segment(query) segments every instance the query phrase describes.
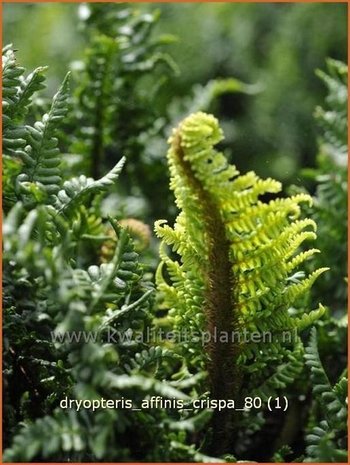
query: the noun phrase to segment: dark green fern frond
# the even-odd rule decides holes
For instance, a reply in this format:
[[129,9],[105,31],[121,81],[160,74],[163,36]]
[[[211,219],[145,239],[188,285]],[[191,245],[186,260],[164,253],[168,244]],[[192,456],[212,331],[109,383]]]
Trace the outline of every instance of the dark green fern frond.
[[20,460],[28,462],[42,450],[42,457],[48,457],[61,448],[68,453],[72,450],[79,452],[85,445],[82,441],[82,432],[77,421],[75,412],[71,411],[67,417],[62,411],[58,411],[52,416],[48,416],[38,420],[32,424],[23,429],[20,434],[16,436],[11,450],[4,453],[4,462],[11,462],[16,460]]
[[25,69],[17,65],[14,50],[10,44],[2,50],[2,70],[3,74],[2,81],[2,123],[3,171],[3,199],[4,207],[6,211],[16,202],[17,198],[14,191],[15,181],[21,170],[21,157],[25,156],[25,147],[27,143],[28,131],[25,125],[24,120],[32,97],[35,92],[43,88],[45,67],[38,68],[26,77],[24,77]]
[[4,123],[8,122],[8,116],[15,122],[23,121],[34,93],[44,88],[44,84],[45,79],[44,74],[48,67],[38,67],[26,77],[24,77],[25,69],[16,64],[16,60],[15,53],[11,44],[3,49],[2,63],[3,75],[3,103]]
[[263,401],[267,401],[269,397],[277,397],[278,393],[282,392],[288,385],[292,384],[295,379],[297,379],[303,368],[303,362],[302,357],[304,352],[302,344],[298,340],[294,352],[287,354],[285,362],[278,366],[276,370],[263,384],[252,390],[247,390],[245,395],[253,397],[260,397]]
[[55,204],[55,208],[61,213],[78,206],[82,199],[82,197],[90,193],[97,192],[101,192],[107,189],[114,184],[116,180],[117,180],[125,162],[125,158],[123,157],[112,170],[100,179],[98,181],[80,174],[79,178],[74,178],[64,182],[63,187],[57,194]]
[[76,104],[80,111],[76,111],[74,124],[77,128],[73,144],[71,144],[71,151],[80,155],[88,156],[88,161],[90,165],[89,175],[95,179],[101,176],[101,168],[105,163],[105,154],[106,148],[111,142],[113,121],[117,116],[114,111],[115,103],[112,96],[114,92],[115,82],[114,69],[120,45],[116,39],[103,35],[99,35],[92,38],[91,46],[87,49],[83,71],[79,77],[79,85],[75,94]]
[[[82,174],[97,179],[105,172],[109,171],[123,155],[127,158],[126,175],[119,182],[119,191],[132,193],[135,185],[142,189],[146,211],[167,210],[166,202],[159,203],[156,199],[168,197],[167,183],[163,175],[165,168],[160,155],[162,151],[159,147],[163,144],[166,136],[167,110],[168,103],[162,94],[162,87],[176,72],[176,67],[171,58],[166,52],[166,45],[172,41],[170,35],[156,37],[155,30],[159,16],[158,12],[150,13],[135,10],[127,5],[112,4],[108,5],[85,4],[80,7],[84,13],[81,17],[83,29],[89,44],[83,58],[73,72],[73,78],[77,83],[76,90],[73,94],[73,114],[67,121],[68,130],[64,131],[72,136],[67,140],[68,152],[74,153],[74,169],[78,175]],[[144,183],[145,175],[150,182]],[[153,213],[152,218],[160,216]]]
[[[44,67],[38,68],[25,78],[23,68],[17,66],[14,52],[11,47],[7,47],[3,53],[3,149],[5,157],[4,170],[5,177],[14,181],[15,189],[5,186],[5,196],[18,195],[22,191],[28,193],[28,201],[37,201],[41,198],[45,198],[58,191],[61,181],[60,172],[58,166],[60,162],[59,153],[55,136],[59,125],[67,113],[68,83],[68,74],[61,87],[53,99],[51,109],[43,118],[41,122],[35,123],[33,127],[25,124],[25,119],[33,94],[44,87]],[[7,156],[16,156],[15,161],[8,160]],[[21,173],[17,175],[15,181],[14,176],[20,169]]]
[[38,199],[42,194],[48,196],[48,202],[50,202],[50,196],[58,192],[61,182],[61,177],[59,167],[60,162],[59,151],[57,145],[58,141],[55,137],[59,125],[67,114],[67,107],[69,74],[67,75],[57,93],[53,98],[51,108],[48,114],[44,115],[42,121],[35,123],[33,127],[26,126],[27,134],[27,144],[24,150],[20,155],[23,163],[22,173],[17,177],[17,192],[23,191],[32,194]]
[[318,69],[317,74],[324,82],[328,89],[328,95],[326,99],[327,108],[317,107],[315,116],[322,130],[322,138],[323,150],[329,153],[337,164],[345,165],[347,157],[347,148],[348,144],[347,135],[347,101],[348,97],[347,84],[348,69],[345,63],[340,62],[336,60],[327,59],[328,70],[328,74]]
[[24,68],[17,66],[14,52],[10,46],[2,50],[2,62],[3,84],[2,96],[3,96],[2,106],[3,116],[3,149],[5,153],[13,154],[19,149],[24,147],[25,143],[25,133],[23,128],[17,128],[13,120],[12,116],[15,112],[16,107],[18,100],[18,89],[21,83],[20,79],[24,73]]
[[348,455],[345,448],[347,444],[343,441],[342,449],[337,446],[336,432],[329,428],[327,421],[321,421],[320,425],[313,428],[306,438],[307,442],[307,458],[303,461],[307,462],[330,463],[347,463],[348,459]]
[[[47,114],[32,127],[27,122],[26,111],[31,108],[30,97],[39,87],[41,71],[26,79],[22,78],[25,70],[17,68],[11,50],[7,47],[8,61],[5,71],[12,74],[13,79],[7,79],[6,110],[13,128],[21,127],[15,134],[17,145],[6,151],[7,166],[5,171],[6,201],[3,230],[4,242],[3,265],[4,274],[3,291],[4,328],[6,332],[4,350],[4,410],[7,414],[4,461],[134,461],[139,458],[137,454],[139,437],[146,445],[144,459],[153,463],[165,450],[169,462],[179,458],[180,451],[170,445],[172,441],[185,442],[199,421],[195,414],[180,418],[180,413],[162,409],[134,412],[131,408],[140,406],[145,397],[160,396],[169,399],[188,400],[188,395],[170,382],[172,371],[170,361],[181,367],[179,356],[170,357],[164,349],[153,351],[146,337],[152,320],[153,286],[144,276],[144,270],[127,229],[111,218],[109,227],[100,211],[103,194],[114,185],[124,163],[124,157],[104,176],[96,180],[78,175],[62,184],[61,159],[58,148],[57,129],[67,114],[68,76],[54,98]],[[130,408],[66,409],[59,402],[68,398],[84,401],[131,399]],[[100,242],[105,240],[108,227],[114,230],[115,247],[107,263],[100,264]],[[179,420],[186,421],[187,429],[175,426]],[[188,457],[187,448],[181,457]],[[111,338],[114,332],[121,337]],[[187,446],[194,455],[196,450]]]
[[336,385],[332,387],[320,361],[317,344],[317,333],[315,328],[312,327],[310,341],[305,354],[306,363],[310,370],[314,396],[316,401],[320,405],[323,418],[318,425],[313,427],[306,436],[308,457],[305,462],[347,462],[347,378],[342,376]]
[[161,368],[162,363],[161,362],[165,359],[175,360],[178,362],[182,360],[180,356],[174,352],[168,349],[164,348],[160,346],[153,346],[148,350],[145,349],[141,352],[137,352],[131,360],[127,362],[126,369],[131,374],[141,371],[141,372],[146,370],[148,373],[151,369],[153,372],[153,377],[161,379],[162,375]]
[[346,259],[347,251],[347,198],[348,192],[347,169],[348,136],[347,131],[347,82],[348,70],[346,64],[333,60],[328,60],[328,73],[319,70],[319,75],[328,87],[328,95],[324,106],[317,108],[315,114],[316,120],[321,130],[319,140],[319,153],[317,159],[317,167],[313,170],[305,170],[307,174],[316,182],[315,205],[313,216],[319,227],[316,245],[323,253],[315,259],[320,266],[325,262],[333,271],[326,275],[322,285],[316,284],[313,294],[323,296],[324,301],[332,310],[332,314],[341,316],[345,313],[347,305],[347,263]]
[[335,429],[346,425],[347,413],[347,407],[345,403],[345,398],[341,399],[340,395],[343,390],[338,387],[345,382],[345,380],[341,380],[337,387],[335,392],[330,384],[329,380],[323,368],[319,357],[317,345],[317,333],[315,328],[312,328],[309,346],[306,349],[305,357],[307,366],[310,367],[313,386],[313,391],[316,397],[322,405],[323,408],[326,413],[327,421],[329,423],[330,427]]

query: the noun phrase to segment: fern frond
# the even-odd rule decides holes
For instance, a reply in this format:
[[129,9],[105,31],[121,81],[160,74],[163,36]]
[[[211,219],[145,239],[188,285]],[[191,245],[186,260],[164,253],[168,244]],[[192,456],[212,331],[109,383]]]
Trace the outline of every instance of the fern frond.
[[[276,336],[283,331],[291,331],[299,325],[300,330],[320,316],[321,310],[298,322],[287,311],[327,268],[320,268],[304,278],[297,269],[316,252],[314,248],[301,254],[299,247],[304,241],[315,239],[315,223],[310,219],[300,219],[300,202],[312,202],[311,197],[305,194],[263,202],[259,198],[266,193],[277,194],[281,189],[281,183],[269,178],[262,181],[253,171],[241,176],[234,165],[229,165],[223,154],[215,150],[214,146],[222,140],[223,134],[216,119],[211,115],[199,112],[184,119],[169,139],[168,159],[171,177],[170,185],[175,194],[176,203],[181,211],[173,229],[162,221],[155,224],[156,235],[162,240],[160,252],[162,262],[157,275],[157,285],[169,300],[170,314],[176,328],[200,328],[213,336],[215,332],[229,334],[244,330],[262,332],[269,329]],[[274,337],[270,344],[231,341],[210,343],[206,346],[209,363],[203,358],[209,371],[211,395],[215,398],[237,398],[244,380],[249,385],[262,386],[268,376],[272,385],[266,385],[266,390],[285,387],[300,372],[302,352],[300,348],[293,353],[293,345],[298,344],[298,339],[288,345],[279,338]],[[227,414],[220,415],[214,414],[214,428],[219,436],[215,440],[218,448],[226,448],[222,441],[230,435],[233,419]],[[163,248],[167,244],[181,257],[179,261],[168,257]],[[274,353],[269,373],[261,369]],[[200,358],[199,352],[192,346],[194,360]],[[255,363],[249,365],[246,361],[253,358]]]
[[304,313],[300,318],[296,318],[295,322],[296,326],[298,329],[298,331],[301,331],[308,327],[310,327],[324,315],[326,310],[322,305],[323,304],[319,304],[319,308],[311,311],[308,313]]
[[113,67],[117,59],[117,55],[119,50],[119,42],[114,38],[100,34],[93,37],[91,43],[85,54],[85,60],[83,74],[79,77],[80,83],[76,92],[76,104],[80,111],[76,112],[74,124],[78,129],[77,133],[78,139],[73,142],[71,149],[74,153],[78,153],[82,155],[88,155],[91,165],[90,174],[95,180],[101,176],[101,163],[103,163],[105,148],[110,139],[110,133],[112,125],[113,109],[112,101],[114,78]]
[[327,151],[337,164],[344,165],[346,164],[348,140],[347,139],[347,100],[348,96],[347,87],[347,80],[348,70],[346,64],[333,59],[327,59],[328,70],[328,74],[318,69],[317,74],[324,82],[328,88],[328,95],[326,99],[329,109],[324,109],[318,106],[315,112],[315,116],[323,131],[323,149]]
[[44,74],[46,68],[42,67],[35,70],[27,77],[24,76],[25,69],[17,65],[14,51],[11,44],[3,49],[2,58],[3,80],[2,120],[3,136],[2,140],[3,154],[3,195],[5,211],[8,211],[15,203],[18,199],[15,190],[15,181],[21,171],[21,158],[26,157],[25,148],[27,144],[28,134],[28,130],[24,124],[24,120],[31,102],[31,98],[35,92],[43,88]]
[[317,462],[320,463],[348,463],[348,456],[347,451],[337,446],[336,435],[334,431],[332,431],[326,421],[322,421],[319,425],[313,428],[310,433],[306,436],[307,444],[306,450],[308,455],[304,462],[309,463]]
[[74,208],[81,202],[83,196],[93,192],[101,192],[109,188],[117,180],[125,162],[124,156],[115,166],[111,171],[101,178],[97,180],[81,175],[77,178],[73,178],[64,182],[63,187],[57,194],[55,198],[55,207],[59,213],[65,212],[69,209]]
[[326,415],[327,420],[330,426],[334,428],[339,428],[341,425],[346,426],[347,411],[347,407],[344,402],[343,404],[332,388],[328,378],[324,370],[319,357],[317,345],[317,333],[315,328],[312,328],[309,346],[306,349],[305,357],[307,366],[310,368],[313,385],[313,391],[315,395],[319,400],[322,405]]
[[328,89],[328,94],[324,105],[317,108],[315,113],[316,121],[321,129],[319,140],[319,152],[317,158],[317,165],[315,169],[305,171],[316,183],[313,217],[318,222],[318,236],[316,245],[323,253],[316,258],[316,263],[322,266],[326,263],[331,268],[332,272],[326,274],[321,283],[317,283],[313,292],[315,296],[322,295],[325,302],[330,308],[332,313],[346,313],[347,303],[347,285],[346,281],[347,271],[346,249],[348,228],[347,221],[348,181],[347,155],[348,151],[347,106],[347,83],[348,69],[345,63],[329,59],[327,63],[327,72],[319,71],[318,74],[326,85]]
[[288,353],[286,362],[285,362],[278,366],[275,372],[261,385],[251,391],[246,391],[246,395],[254,397],[256,396],[261,397],[262,400],[267,401],[270,396],[277,397],[278,394],[295,380],[301,372],[303,368],[303,362],[302,358],[303,352],[303,345],[299,342],[296,346],[295,350],[291,353]]
[[27,144],[24,150],[20,155],[23,163],[22,173],[17,178],[17,190],[27,192],[36,192],[32,189],[37,189],[44,192],[49,196],[58,192],[61,181],[61,176],[59,168],[60,160],[57,145],[58,142],[55,136],[58,127],[67,113],[67,108],[69,73],[65,78],[59,90],[53,99],[50,111],[43,117],[42,121],[34,124],[34,127],[26,126],[27,134]]
[[29,462],[40,452],[45,459],[60,450],[68,452],[73,451],[81,451],[84,447],[81,428],[80,428],[76,418],[76,414],[73,410],[66,416],[63,412],[58,410],[52,416],[48,416],[37,420],[32,424],[23,429],[20,434],[16,436],[12,448],[4,453],[4,462],[20,461]]
[[[137,371],[142,371],[151,367],[155,365],[155,371],[157,371],[160,361],[165,359],[176,360],[181,360],[181,357],[177,354],[167,349],[160,346],[153,346],[147,350],[146,349],[141,352],[137,352],[134,357],[124,366],[130,374]],[[156,373],[154,375],[156,378]]]
[[2,50],[2,62],[3,84],[2,96],[3,100],[2,104],[3,112],[3,127],[6,128],[11,121],[11,115],[16,107],[18,100],[18,90],[21,84],[21,78],[25,72],[24,68],[17,66],[14,52],[11,45]]
[[323,267],[316,270],[310,274],[307,278],[303,279],[300,283],[296,283],[288,286],[284,294],[285,302],[291,304],[301,295],[311,288],[311,287],[318,277],[323,273],[330,269],[326,267]]

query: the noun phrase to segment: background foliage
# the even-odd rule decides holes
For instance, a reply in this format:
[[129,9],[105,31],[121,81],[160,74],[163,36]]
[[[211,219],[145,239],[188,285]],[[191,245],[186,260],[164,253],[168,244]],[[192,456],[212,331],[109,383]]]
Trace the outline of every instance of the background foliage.
[[154,273],[159,260],[158,244],[152,232],[154,219],[165,218],[172,224],[177,212],[169,186],[169,176],[165,156],[169,132],[185,115],[200,110],[215,112],[227,136],[220,147],[241,172],[253,170],[261,177],[271,176],[283,182],[289,194],[312,193],[316,208],[303,210],[319,224],[316,247],[321,250],[311,268],[328,267],[332,269],[319,279],[302,304],[312,309],[321,301],[327,309],[312,331],[301,334],[306,351],[304,365],[299,351],[291,370],[280,364],[277,380],[292,406],[285,416],[265,412],[243,417],[230,454],[214,460],[301,461],[335,462],[346,461],[346,426],[344,416],[346,389],[346,239],[347,67],[337,60],[346,60],[346,4],[211,4],[142,4],[113,4],[4,4],[4,40],[16,48],[17,64],[10,48],[5,49],[4,109],[4,310],[5,460],[146,461],[211,461],[206,448],[207,411],[187,414],[158,410],[150,414],[113,411],[65,413],[57,407],[60,399],[67,394],[78,399],[131,397],[136,404],[147,395],[182,398],[204,396],[206,373],[190,361],[197,349],[188,358],[173,344],[155,346],[135,341],[112,345],[91,341],[87,344],[53,343],[49,334],[67,330],[104,331],[108,328],[145,331],[157,325],[170,329],[167,308],[154,291]]
[[[165,109],[176,96],[187,97],[194,85],[206,85],[209,80],[233,76],[262,90],[254,98],[245,94],[226,95],[215,102],[215,113],[224,124],[227,145],[233,150],[235,163],[239,169],[245,171],[254,165],[262,176],[271,175],[280,180],[297,181],[299,167],[313,166],[315,158],[317,133],[312,116],[314,109],[325,95],[325,90],[315,73],[315,69],[324,67],[325,59],[329,57],[346,61],[346,5],[342,4],[233,4],[178,4],[133,5],[132,10],[161,11],[161,19],[155,26],[154,37],[158,34],[173,35],[176,39],[166,47],[166,51],[172,56],[179,69],[179,75],[168,75],[168,81],[152,106]],[[70,4],[44,5],[4,5],[4,36],[7,42],[16,42],[21,63],[29,69],[45,63],[51,68],[48,78],[48,95],[52,95],[64,76],[66,68],[71,61],[79,62],[82,58],[87,42],[86,28],[76,21],[78,7]],[[80,6],[80,15],[84,17],[87,13],[85,6]],[[35,36],[41,39],[33,41],[27,39]],[[26,20],[30,14],[31,22]]]

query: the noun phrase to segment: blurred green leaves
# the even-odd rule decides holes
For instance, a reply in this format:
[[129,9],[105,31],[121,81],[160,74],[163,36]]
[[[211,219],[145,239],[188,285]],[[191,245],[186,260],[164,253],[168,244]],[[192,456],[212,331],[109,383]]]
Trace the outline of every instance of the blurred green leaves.
[[[347,124],[346,59],[346,4],[232,4],[228,3],[158,4],[157,11],[149,4],[5,4],[4,8],[4,41],[16,44],[19,67],[9,46],[3,58],[4,199],[4,373],[6,429],[5,442],[7,460],[53,459],[67,461],[222,461],[200,453],[211,432],[206,426],[210,413],[139,412],[132,414],[109,411],[81,414],[57,410],[59,399],[68,394],[80,398],[129,395],[137,402],[151,394],[198,396],[207,389],[206,371],[195,373],[169,342],[160,348],[133,340],[115,345],[90,342],[84,346],[52,342],[49,335],[64,330],[105,331],[109,326],[125,331],[151,328],[154,315],[167,331],[171,328],[151,283],[158,260],[156,240],[150,236],[150,226],[159,216],[172,220],[176,212],[168,186],[165,152],[170,129],[189,113],[201,110],[213,112],[220,120],[227,138],[219,147],[241,171],[254,170],[260,175],[298,184],[297,190],[312,190],[315,200],[314,218],[318,224],[317,266],[332,268],[314,287],[306,300],[312,309],[321,301],[328,307],[311,313],[310,324],[319,314],[318,339],[312,338],[312,362],[328,374],[335,395],[344,402],[346,353],[346,180]],[[291,365],[280,365],[278,383],[294,373],[296,380],[287,393],[294,405],[286,417],[270,415],[265,426],[262,411],[253,417],[243,413],[234,451],[225,460],[269,460],[274,451],[276,460],[344,460],[344,434],[328,430],[321,401],[311,394],[310,373],[291,357]],[[51,98],[71,67],[70,94],[67,80],[52,103]],[[35,70],[26,76],[22,66]],[[116,184],[123,160],[127,162]],[[305,454],[304,431],[309,447]]]
[[[124,66],[131,60],[129,67],[147,70],[155,61],[141,58],[145,48],[167,46],[167,52],[174,58],[169,63],[172,68],[175,61],[179,73],[167,81],[149,104],[155,115],[162,114],[173,97],[181,98],[187,95],[194,84],[204,86],[212,79],[236,77],[245,82],[259,85],[261,92],[253,98],[243,94],[221,96],[214,111],[223,123],[228,136],[225,147],[234,154],[233,162],[244,172],[252,165],[263,176],[271,175],[286,182],[296,182],[299,168],[314,165],[317,133],[314,128],[312,114],[315,107],[324,97],[324,89],[314,73],[315,68],[322,69],[327,56],[346,61],[346,5],[340,3],[292,4],[232,4],[228,3],[176,4],[157,4],[158,11],[148,4],[82,4],[78,6],[72,4],[40,5],[4,5],[4,42],[16,41],[22,64],[29,67],[39,66],[37,56],[52,67],[49,83],[50,93],[58,84],[57,77],[62,79],[69,62],[82,59],[82,51],[96,32],[112,37],[121,36],[127,50],[132,45],[132,51],[125,53]],[[158,167],[153,172],[145,167],[154,187],[165,172]],[[122,24],[130,9],[134,18],[125,28]],[[128,98],[130,107],[136,104],[134,97],[129,93]],[[130,149],[133,157],[139,146],[132,145]],[[153,39],[144,41],[153,28]],[[151,93],[152,81],[148,80],[147,89]],[[41,40],[27,40],[39,34]],[[167,74],[162,70],[158,78]],[[131,118],[136,117],[136,107]],[[29,14],[32,21],[26,21]],[[158,57],[165,57],[161,51]],[[164,195],[164,189],[157,194]]]

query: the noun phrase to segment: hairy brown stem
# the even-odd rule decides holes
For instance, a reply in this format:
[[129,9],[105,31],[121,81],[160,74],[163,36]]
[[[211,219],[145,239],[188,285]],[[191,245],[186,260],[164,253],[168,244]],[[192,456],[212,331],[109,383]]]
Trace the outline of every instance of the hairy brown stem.
[[[206,348],[210,359],[208,369],[211,388],[211,395],[213,399],[236,399],[240,384],[240,376],[237,366],[238,347],[230,338],[231,333],[237,329],[237,320],[234,310],[233,292],[234,280],[229,255],[229,242],[226,237],[225,227],[218,208],[211,196],[204,188],[202,184],[195,175],[189,162],[184,159],[184,155],[179,134],[175,137],[174,144],[178,160],[183,173],[199,201],[203,215],[203,226],[206,232],[207,238],[208,261],[207,268],[204,273],[206,287],[205,296],[205,312],[207,323],[207,328],[211,335],[209,343]],[[233,441],[232,437],[234,425],[234,410],[225,409],[220,412],[216,409],[212,419],[213,437],[210,452],[219,455],[230,451],[230,446]],[[229,334],[228,339],[220,341],[220,334]]]

